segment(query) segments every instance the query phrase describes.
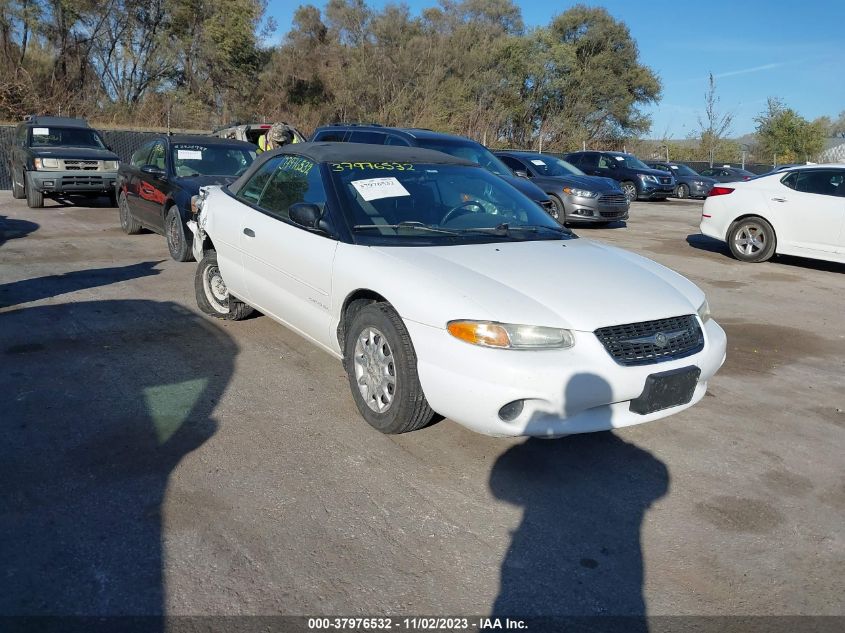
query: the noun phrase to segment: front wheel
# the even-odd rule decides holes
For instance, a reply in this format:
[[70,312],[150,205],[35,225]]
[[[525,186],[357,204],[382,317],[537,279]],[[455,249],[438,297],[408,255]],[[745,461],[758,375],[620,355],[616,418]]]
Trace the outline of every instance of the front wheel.
[[32,184],[25,181],[25,194],[27,202],[27,206],[30,208],[43,208],[44,204],[44,197],[43,192],[37,190]]
[[560,199],[553,195],[551,195],[550,198],[552,202],[552,208],[549,212],[549,215],[559,223],[563,225],[566,220],[564,203]]
[[134,217],[131,212],[125,192],[121,192],[118,201],[119,216],[122,230],[128,235],[134,235],[140,233],[142,229],[141,225]]
[[728,242],[731,252],[738,260],[752,263],[765,262],[773,256],[776,245],[776,239],[773,227],[763,218],[754,216],[737,221],[728,232]]
[[345,365],[353,398],[360,413],[370,425],[386,435],[409,432],[426,426],[434,415],[422,391],[417,372],[417,358],[408,332],[398,314],[387,303],[372,303],[355,313],[349,325],[344,351]]
[[221,319],[230,320],[240,320],[245,318],[253,312],[253,308],[231,296],[224,281],[217,262],[216,251],[210,249],[199,264],[195,276],[195,293],[198,306],[205,314]]
[[685,184],[680,184],[677,188],[676,193],[676,197],[680,199],[685,199],[689,197],[689,187]]
[[174,205],[168,209],[165,219],[165,233],[168,249],[171,256],[175,261],[184,262],[189,261],[193,259],[192,248],[192,238],[188,236],[189,231],[187,231],[180,214],[178,207]]
[[10,172],[12,176],[12,195],[14,199],[22,199],[26,197],[25,187],[17,182],[13,168]]
[[637,197],[637,189],[635,183],[630,181],[623,181],[620,186],[625,196],[629,203],[636,201]]

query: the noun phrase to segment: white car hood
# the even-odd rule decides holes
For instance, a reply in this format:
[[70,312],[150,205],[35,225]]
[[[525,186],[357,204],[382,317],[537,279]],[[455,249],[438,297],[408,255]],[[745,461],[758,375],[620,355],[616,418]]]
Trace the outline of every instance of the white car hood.
[[[584,239],[561,241],[505,242],[433,247],[375,247],[382,256],[402,262],[395,267],[423,276],[421,288],[442,288],[442,319],[429,325],[444,327],[446,320],[464,318],[560,327],[589,332],[601,327],[695,313],[705,296],[696,286],[680,275],[652,261],[632,253]],[[450,295],[459,301],[472,314],[449,314]],[[402,314],[415,321],[415,314]],[[438,296],[431,296],[431,302],[438,302]],[[432,315],[430,303],[425,315]]]

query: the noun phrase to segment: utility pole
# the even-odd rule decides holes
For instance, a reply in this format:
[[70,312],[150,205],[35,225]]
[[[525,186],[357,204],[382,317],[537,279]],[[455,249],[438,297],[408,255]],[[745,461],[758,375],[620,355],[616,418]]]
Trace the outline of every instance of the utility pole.
[[743,170],[745,169],[746,161],[746,157],[749,146],[748,144],[741,144],[742,156],[742,166],[741,166]]

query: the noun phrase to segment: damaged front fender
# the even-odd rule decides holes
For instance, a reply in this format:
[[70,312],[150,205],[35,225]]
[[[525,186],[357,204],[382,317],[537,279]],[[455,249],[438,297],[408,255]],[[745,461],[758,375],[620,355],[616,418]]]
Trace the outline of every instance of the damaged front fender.
[[205,228],[207,219],[203,209],[205,201],[208,195],[210,187],[200,187],[198,195],[194,196],[191,201],[191,210],[194,215],[192,219],[187,221],[187,225],[195,237],[192,242],[192,250],[194,257],[197,262],[201,261],[205,253],[208,237]]

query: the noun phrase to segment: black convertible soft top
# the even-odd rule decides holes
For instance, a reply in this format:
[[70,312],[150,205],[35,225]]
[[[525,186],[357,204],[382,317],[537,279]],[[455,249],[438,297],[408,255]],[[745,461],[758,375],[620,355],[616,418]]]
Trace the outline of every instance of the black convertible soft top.
[[229,191],[236,193],[266,161],[276,156],[290,154],[305,157],[316,163],[371,162],[397,162],[459,165],[477,167],[474,162],[452,156],[436,151],[417,147],[389,146],[361,143],[327,142],[310,142],[285,145],[279,149],[262,153],[249,169],[228,187]]

